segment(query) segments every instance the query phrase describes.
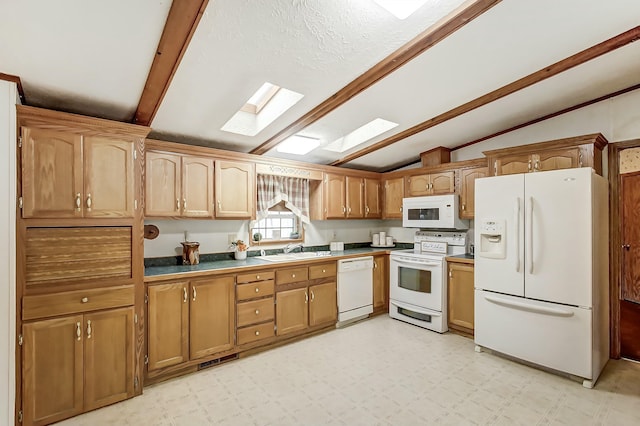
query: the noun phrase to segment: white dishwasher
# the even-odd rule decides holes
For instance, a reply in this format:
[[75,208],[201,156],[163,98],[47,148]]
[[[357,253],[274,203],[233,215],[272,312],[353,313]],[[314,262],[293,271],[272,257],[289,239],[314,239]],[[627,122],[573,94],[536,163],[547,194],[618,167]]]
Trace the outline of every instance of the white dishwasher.
[[337,327],[353,322],[366,317],[373,312],[373,256],[368,256],[352,259],[338,260],[337,287],[337,295],[338,309],[339,313]]

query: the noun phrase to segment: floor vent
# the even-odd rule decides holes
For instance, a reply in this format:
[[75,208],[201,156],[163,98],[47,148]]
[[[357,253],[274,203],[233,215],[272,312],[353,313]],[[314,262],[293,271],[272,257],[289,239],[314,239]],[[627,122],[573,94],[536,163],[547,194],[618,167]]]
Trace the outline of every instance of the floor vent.
[[215,359],[205,362],[199,364],[198,366],[198,370],[200,370],[221,364],[230,361],[235,360],[239,358],[239,354],[234,354]]

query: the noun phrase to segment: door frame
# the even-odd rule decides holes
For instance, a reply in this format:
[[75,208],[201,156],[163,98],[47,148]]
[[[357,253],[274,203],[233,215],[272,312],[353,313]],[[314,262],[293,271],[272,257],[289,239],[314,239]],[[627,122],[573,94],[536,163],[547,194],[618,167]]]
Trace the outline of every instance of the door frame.
[[610,213],[609,217],[610,235],[609,271],[610,285],[610,357],[616,359],[621,358],[620,317],[620,297],[622,289],[622,237],[621,218],[622,207],[619,157],[622,150],[630,148],[640,147],[640,138],[619,142],[608,144],[608,177],[610,189],[609,200]]

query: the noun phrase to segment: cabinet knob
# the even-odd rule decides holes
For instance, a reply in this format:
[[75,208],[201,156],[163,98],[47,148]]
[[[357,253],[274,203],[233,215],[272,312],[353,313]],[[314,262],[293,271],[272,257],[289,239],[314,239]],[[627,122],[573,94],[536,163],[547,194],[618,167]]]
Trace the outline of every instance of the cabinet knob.
[[92,327],[91,322],[89,319],[87,322],[87,339],[91,339],[92,333]]
[[259,293],[259,289],[257,286],[255,289],[256,294],[257,293]]
[[80,211],[81,209],[81,195],[78,191],[78,193],[76,193],[75,203],[76,207],[76,211]]
[[187,208],[187,202],[186,198],[183,198],[183,209],[186,210]]
[[292,278],[295,278],[297,276],[294,274],[292,274]]
[[464,211],[466,207],[467,206],[463,203],[461,207],[462,210]]
[[81,328],[81,324],[82,323],[78,322],[76,324],[76,332],[77,340],[80,341],[81,339],[82,333]]
[[89,301],[88,297],[83,297],[81,300],[82,303],[87,303]]
[[176,210],[178,210],[179,212],[180,208],[180,200],[178,199],[176,199]]
[[92,204],[92,197],[90,193],[88,194],[87,195],[86,206],[88,210],[91,210]]
[[257,314],[258,316],[260,312],[257,308],[255,311],[256,316]]
[[260,335],[260,332],[259,331],[255,331],[255,335],[258,336]]
[[256,275],[256,279],[258,279],[259,281],[260,277],[259,275],[258,275]]
[[324,269],[321,271],[324,273],[326,273],[326,270]]

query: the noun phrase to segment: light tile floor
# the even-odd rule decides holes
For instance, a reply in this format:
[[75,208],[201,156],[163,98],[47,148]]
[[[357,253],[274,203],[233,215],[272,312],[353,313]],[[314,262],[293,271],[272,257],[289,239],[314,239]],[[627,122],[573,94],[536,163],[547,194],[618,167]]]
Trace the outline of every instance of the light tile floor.
[[344,328],[146,388],[142,396],[64,421],[61,425],[162,425],[173,426],[216,425],[517,425],[640,425],[640,364],[622,360],[610,360],[594,389],[584,389],[580,383],[487,353],[475,353],[472,340],[450,333],[442,335],[382,316]]

